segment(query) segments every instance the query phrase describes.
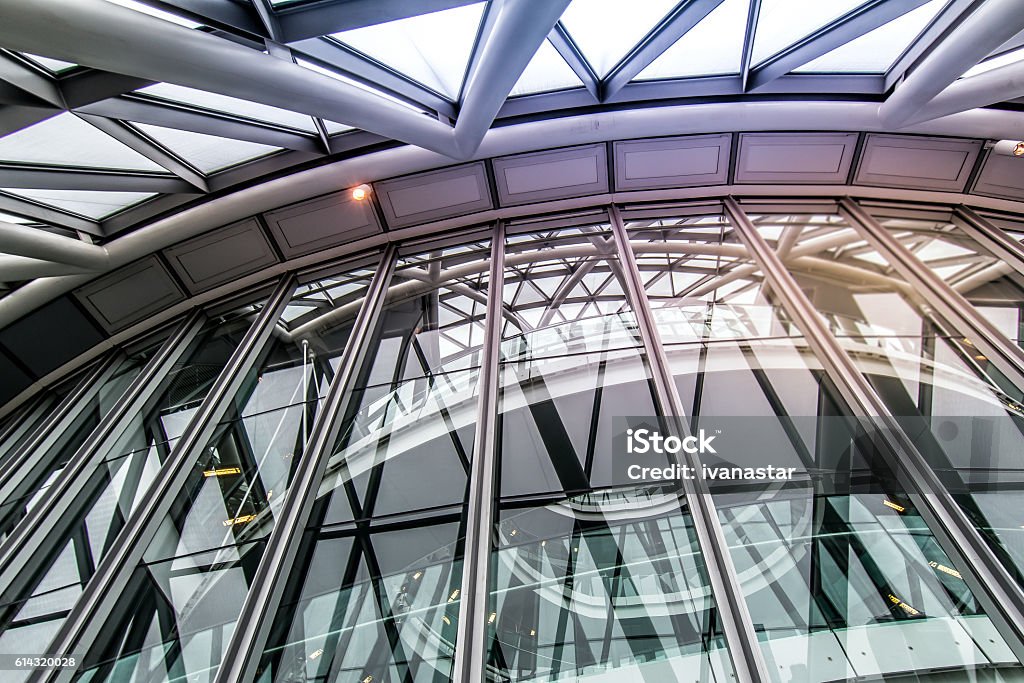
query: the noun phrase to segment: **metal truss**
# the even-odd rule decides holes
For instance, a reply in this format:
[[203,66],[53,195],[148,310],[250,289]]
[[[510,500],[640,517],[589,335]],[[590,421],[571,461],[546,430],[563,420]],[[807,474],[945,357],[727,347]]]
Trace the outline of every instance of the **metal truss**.
[[[0,134],[16,131],[65,111],[73,112],[166,170],[166,174],[30,165],[0,167],[0,187],[158,193],[158,197],[98,221],[43,203],[0,192],[0,210],[100,236],[109,235],[209,193],[330,154],[347,153],[389,139],[424,147],[456,159],[470,158],[495,121],[614,104],[770,95],[790,97],[824,93],[878,99],[895,89],[881,108],[882,120],[901,125],[1013,98],[1006,85],[1022,68],[1019,63],[954,84],[960,74],[1024,27],[1014,0],[953,0],[885,75],[792,73],[794,69],[922,5],[924,0],[872,0],[756,65],[750,60],[761,2],[751,0],[739,75],[634,82],[634,77],[717,6],[720,0],[683,0],[602,79],[598,78],[558,18],[568,1],[491,0],[481,35],[474,49],[462,97],[455,102],[330,38],[328,34],[466,5],[470,0],[335,0],[281,7],[259,0],[251,5],[225,0],[144,0],[204,26],[195,31],[100,0],[45,0],[28,4],[7,0],[9,20],[0,31],[0,75]],[[202,173],[168,147],[146,136],[126,121],[148,124],[278,147],[279,153],[213,174]],[[312,115],[315,130],[301,130],[132,92],[159,80]],[[582,81],[584,88],[508,99],[508,93],[546,36]],[[65,75],[51,75],[12,50],[51,55],[85,65]],[[358,131],[328,135],[323,118],[353,125]],[[65,25],[81,27],[56,36],[49,12],[61,12]],[[53,268],[16,270],[22,280],[55,274]],[[295,58],[316,62],[338,79],[295,65]],[[81,28],[94,28],[90,41],[82,40]]]

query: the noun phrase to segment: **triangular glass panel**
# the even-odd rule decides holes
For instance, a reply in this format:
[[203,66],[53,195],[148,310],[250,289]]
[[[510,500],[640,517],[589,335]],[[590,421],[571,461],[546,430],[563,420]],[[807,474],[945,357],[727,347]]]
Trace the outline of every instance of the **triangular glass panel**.
[[619,0],[573,0],[563,14],[561,21],[599,78],[606,76],[612,69],[631,50],[678,4],[678,0],[644,0],[624,3]]
[[135,123],[137,128],[202,172],[208,173],[223,169],[279,150],[279,148],[247,141],[242,141],[193,132]]
[[864,0],[763,0],[758,17],[752,53],[752,63],[756,65],[835,20],[864,3]]
[[158,83],[135,91],[144,95],[149,95],[173,102],[197,106],[202,108],[305,131],[312,132],[316,130],[311,117],[283,109],[219,94],[194,89],[167,83]]
[[510,96],[516,96],[579,87],[583,85],[581,80],[548,40],[545,40],[531,60],[510,92]]
[[481,2],[333,34],[332,37],[454,101],[458,99],[476,40],[485,4]]
[[885,73],[914,41],[946,4],[948,0],[932,0],[927,3],[831,51],[794,71],[799,72],[865,73]]
[[90,218],[100,219],[155,195],[154,193],[59,190],[14,189],[0,188],[0,191],[19,196]]
[[0,138],[0,161],[22,163],[127,170],[166,172],[163,168],[72,114],[66,112]]
[[647,80],[730,74],[739,73],[745,36],[749,0],[725,0],[636,76],[636,80]]

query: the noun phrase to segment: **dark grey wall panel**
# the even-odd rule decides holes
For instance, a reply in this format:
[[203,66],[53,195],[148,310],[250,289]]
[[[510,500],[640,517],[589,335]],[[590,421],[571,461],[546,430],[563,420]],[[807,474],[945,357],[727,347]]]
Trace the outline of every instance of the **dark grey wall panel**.
[[462,166],[388,180],[374,184],[376,194],[388,225],[394,228],[405,227],[493,208],[487,185],[486,170],[482,161]]
[[255,219],[249,219],[217,230],[166,249],[164,253],[171,266],[191,293],[198,293],[265,268],[277,262],[277,258],[268,240]]
[[272,234],[284,256],[290,259],[375,234],[380,233],[380,225],[370,200],[357,201],[353,199],[350,192],[340,192],[291,206],[264,214]]
[[32,379],[16,365],[4,354],[0,351],[0,405],[17,395],[31,384]]
[[1024,198],[1024,157],[1016,157],[1000,155],[990,153],[985,162],[974,188],[974,192],[978,194],[1002,198],[1019,200]]
[[868,134],[854,183],[868,185],[963,192],[981,148],[980,141],[943,138]]
[[165,267],[154,255],[126,266],[90,283],[75,291],[76,298],[92,313],[108,332],[116,332],[186,298],[184,294]]
[[731,136],[723,134],[614,142],[615,184],[617,190],[631,190],[727,183]]
[[43,376],[79,355],[103,340],[104,336],[95,325],[73,302],[68,296],[63,296],[19,320],[0,332],[0,341],[9,353],[38,377]]
[[858,136],[852,133],[787,133],[765,134],[744,133],[740,135],[739,150],[735,179],[741,183],[845,184],[849,172]]
[[499,203],[503,206],[509,206],[607,192],[609,188],[606,147],[602,144],[525,154],[494,159],[493,164]]

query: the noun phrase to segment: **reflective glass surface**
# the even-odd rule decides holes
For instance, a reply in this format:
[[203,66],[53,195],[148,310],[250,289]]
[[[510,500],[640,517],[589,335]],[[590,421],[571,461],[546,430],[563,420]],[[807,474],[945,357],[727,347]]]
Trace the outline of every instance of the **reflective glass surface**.
[[398,260],[382,309],[339,426],[339,436],[329,452],[305,536],[259,668],[259,681],[379,681],[432,682],[449,680],[457,639],[464,514],[477,411],[477,386],[488,292],[489,240],[454,247],[412,248]]
[[125,522],[145,495],[163,463],[244,334],[260,304],[254,304],[211,317],[147,402],[130,418],[120,433],[101,446],[93,456],[97,463],[73,501],[69,501],[54,524],[51,542],[45,553],[33,558],[26,572],[0,598],[3,618],[0,651],[11,652],[45,648],[105,556],[112,549]]
[[[208,681],[215,675],[263,551],[264,544],[273,529],[313,425],[345,349],[354,319],[361,307],[372,272],[359,267],[300,285],[274,327],[272,337],[243,381],[226,414],[217,421],[212,438],[202,447],[185,483],[149,545],[128,589],[124,591],[104,629],[128,637],[104,639],[84,660],[89,681],[145,681],[163,677]],[[151,610],[139,612],[138,604],[155,605]],[[173,580],[170,594],[165,587]]]

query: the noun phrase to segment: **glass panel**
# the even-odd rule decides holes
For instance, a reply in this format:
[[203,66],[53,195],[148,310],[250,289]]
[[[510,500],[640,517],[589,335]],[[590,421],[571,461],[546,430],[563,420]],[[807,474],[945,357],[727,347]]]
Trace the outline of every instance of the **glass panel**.
[[153,197],[156,193],[61,190],[44,190],[0,188],[3,192],[78,214],[87,218],[98,220]]
[[[1021,392],[964,336],[929,308],[883,257],[841,220],[833,216],[830,225],[804,229],[797,246],[812,250],[817,258],[835,266],[815,273],[798,266],[792,272],[891,411],[899,418],[912,439],[1010,570],[1019,573],[1024,567],[1024,536],[1018,520],[1023,490],[1019,457],[1024,445],[1024,406]],[[1021,306],[1019,276],[945,221],[928,222],[882,217],[887,228],[935,272],[947,272],[947,279],[971,301]]]
[[117,540],[126,521],[147,492],[157,473],[237,346],[262,304],[251,304],[210,319],[144,406],[128,419],[121,432],[100,448],[101,461],[56,522],[48,544],[0,599],[0,652],[43,651],[101,562]]
[[159,9],[138,0],[106,0],[108,1],[137,11],[184,27],[193,29],[202,27],[202,25],[176,14]]
[[732,74],[739,73],[746,31],[746,24],[750,4],[748,0],[725,0],[636,76],[636,80],[644,80]]
[[0,537],[6,538],[63,469],[129,386],[158,351],[162,344],[162,340],[142,350],[121,356],[115,369],[102,383],[86,404],[81,406],[74,421],[45,452],[37,458],[32,472],[25,476],[13,495],[0,504]]
[[203,173],[210,173],[279,151],[278,147],[251,142],[232,139],[188,131],[167,128],[146,124],[135,123],[134,126]]
[[458,101],[486,3],[475,3],[470,5],[429,13],[333,34],[333,37],[454,101]]
[[178,103],[185,103],[212,110],[240,116],[260,121],[278,124],[309,132],[316,132],[312,119],[308,116],[262,104],[166,83],[158,83],[141,89],[135,92]]
[[727,681],[731,670],[689,513],[677,482],[640,486],[615,484],[613,444],[621,437],[620,415],[647,415],[658,421],[653,385],[633,314],[623,294],[620,265],[605,225],[508,236],[504,300],[511,316],[547,316],[526,333],[520,324],[508,322],[500,373],[498,461],[499,508],[492,554],[491,607],[486,627],[489,681],[606,679]]
[[664,218],[625,217],[626,226],[662,342],[666,345],[688,343],[703,339],[751,338],[785,337],[796,333],[785,314],[775,303],[765,298],[763,278],[758,268],[745,260],[746,251],[719,212],[714,214]]
[[794,70],[795,72],[884,73],[889,69],[947,3],[947,0],[933,0],[841,46]]
[[531,60],[510,92],[510,96],[522,95],[578,87],[584,85],[581,80],[548,40],[545,40]]
[[523,233],[511,233],[507,239],[506,256],[506,275],[503,288],[504,318],[502,329],[502,357],[507,360],[524,360],[584,353],[607,349],[638,347],[642,345],[634,315],[627,305],[622,271],[608,225],[598,224]]
[[341,423],[339,437],[330,453],[301,548],[260,665],[261,681],[282,683],[293,680],[438,682],[450,680],[456,642],[465,504],[477,410],[477,385],[487,299],[490,244],[486,240],[458,247],[440,247],[400,258]]
[[752,63],[757,64],[831,22],[864,3],[864,0],[763,0],[759,12],[752,53]]
[[4,424],[4,429],[0,435],[0,463],[4,462],[15,453],[38,428],[50,417],[52,409],[59,403],[59,399],[51,392],[44,392],[12,414]]
[[28,53],[23,55],[44,68],[51,73],[58,75],[77,67],[77,64],[51,58]]
[[[124,592],[103,630],[111,636],[99,639],[85,658],[85,666],[97,672],[90,680],[147,681],[168,673],[206,682],[216,674],[267,539],[272,532],[314,423],[348,342],[351,328],[364,300],[372,271],[356,268],[300,286],[275,325],[275,333],[246,377],[194,466],[136,570],[137,580]],[[175,578],[182,587],[168,594],[164,584]],[[138,604],[155,606],[140,613]],[[159,615],[170,608],[171,620]],[[137,638],[121,636],[138,632]]]
[[73,114],[65,112],[0,138],[0,157],[3,161],[21,163],[147,171],[166,173],[166,170]]
[[606,76],[619,61],[651,31],[657,26],[660,22],[677,4],[677,0],[646,0],[624,4],[615,0],[573,0],[563,14],[561,20],[599,78]]

